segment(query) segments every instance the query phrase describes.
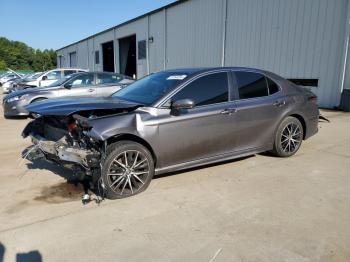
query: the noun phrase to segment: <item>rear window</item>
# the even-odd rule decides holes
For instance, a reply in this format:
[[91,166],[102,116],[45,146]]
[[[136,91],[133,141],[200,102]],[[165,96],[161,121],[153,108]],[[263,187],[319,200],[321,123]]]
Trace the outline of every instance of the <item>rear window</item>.
[[123,78],[122,75],[112,74],[106,74],[100,73],[98,74],[97,75],[97,83],[98,85],[107,84],[111,84],[120,82]]
[[236,79],[238,87],[239,99],[247,99],[266,96],[268,95],[268,89],[266,80],[264,76],[260,74],[252,72],[235,72]]
[[266,80],[267,78],[268,87],[269,91],[269,95],[271,95],[279,91],[279,87],[278,86],[274,81],[267,77]]
[[65,77],[66,76],[70,75],[77,72],[76,71],[76,70],[64,70],[63,72]]

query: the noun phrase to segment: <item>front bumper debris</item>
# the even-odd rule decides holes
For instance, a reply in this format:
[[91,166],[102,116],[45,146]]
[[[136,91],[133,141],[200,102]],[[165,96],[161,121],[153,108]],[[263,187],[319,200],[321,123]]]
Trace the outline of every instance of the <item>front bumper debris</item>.
[[38,135],[34,135],[30,134],[33,144],[38,147],[38,149],[42,151],[47,159],[52,160],[58,161],[60,160],[64,162],[72,162],[80,165],[86,168],[98,167],[100,163],[100,153],[89,150],[73,147],[57,142],[48,140]]

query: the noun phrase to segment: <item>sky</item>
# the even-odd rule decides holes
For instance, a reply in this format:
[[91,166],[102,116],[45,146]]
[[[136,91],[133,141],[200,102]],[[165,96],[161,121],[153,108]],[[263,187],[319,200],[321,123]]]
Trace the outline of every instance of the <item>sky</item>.
[[45,49],[57,49],[121,23],[173,2],[176,0],[58,0],[54,1],[50,0],[6,0],[0,2],[0,35],[9,39],[23,42],[34,48]]

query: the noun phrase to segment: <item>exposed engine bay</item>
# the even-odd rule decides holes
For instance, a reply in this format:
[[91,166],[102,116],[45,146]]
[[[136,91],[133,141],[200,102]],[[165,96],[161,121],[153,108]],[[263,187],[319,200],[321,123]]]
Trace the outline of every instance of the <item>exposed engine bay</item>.
[[26,126],[22,134],[23,138],[30,136],[35,147],[31,152],[31,159],[44,158],[49,161],[54,162],[62,166],[73,169],[79,169],[88,175],[92,175],[95,171],[99,171],[100,167],[100,163],[105,151],[105,142],[101,141],[97,141],[88,136],[88,132],[92,127],[89,121],[96,119],[126,113],[131,109],[103,109],[105,110],[83,111],[67,116],[41,116],[35,119]]

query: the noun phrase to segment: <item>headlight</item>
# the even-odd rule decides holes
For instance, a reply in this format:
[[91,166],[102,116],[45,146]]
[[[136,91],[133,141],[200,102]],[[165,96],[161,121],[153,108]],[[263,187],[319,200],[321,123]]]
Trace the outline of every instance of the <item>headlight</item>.
[[29,96],[28,95],[28,94],[20,96],[15,96],[8,99],[7,100],[8,103],[24,99]]

